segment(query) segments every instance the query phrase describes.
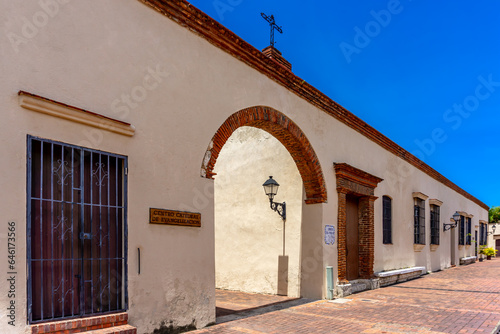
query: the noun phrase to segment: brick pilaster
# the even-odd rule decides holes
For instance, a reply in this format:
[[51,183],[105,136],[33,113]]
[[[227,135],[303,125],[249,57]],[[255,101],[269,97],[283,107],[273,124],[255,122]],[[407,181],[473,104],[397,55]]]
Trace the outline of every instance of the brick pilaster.
[[271,46],[268,46],[262,50],[262,53],[268,57],[269,58],[273,60],[279,65],[290,71],[292,70],[292,65],[283,57],[281,52],[275,48]]
[[338,196],[338,253],[338,278],[340,282],[346,281],[347,259],[347,250],[346,227],[346,223],[347,219],[346,214],[346,200],[347,192],[339,189]]
[[359,211],[360,215],[358,228],[359,234],[359,270],[360,278],[366,279],[371,278],[373,274],[374,256],[374,202],[377,197],[368,196],[364,196],[359,199]]

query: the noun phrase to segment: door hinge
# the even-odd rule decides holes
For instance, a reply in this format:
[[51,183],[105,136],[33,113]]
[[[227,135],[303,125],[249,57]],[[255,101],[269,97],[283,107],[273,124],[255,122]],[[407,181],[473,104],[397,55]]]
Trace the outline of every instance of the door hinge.
[[127,177],[128,173],[128,167],[126,167],[125,170],[125,174]]

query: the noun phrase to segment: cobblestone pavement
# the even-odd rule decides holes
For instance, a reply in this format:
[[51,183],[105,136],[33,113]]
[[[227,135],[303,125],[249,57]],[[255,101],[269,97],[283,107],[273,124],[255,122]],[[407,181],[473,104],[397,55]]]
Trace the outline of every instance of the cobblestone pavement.
[[202,330],[189,332],[193,334],[211,333],[234,334],[248,333],[252,334],[267,333],[429,333],[497,333],[496,327],[500,322],[500,259],[493,259],[426,275],[421,278],[400,284],[356,294],[345,298],[332,301],[318,301],[281,310],[216,325]]

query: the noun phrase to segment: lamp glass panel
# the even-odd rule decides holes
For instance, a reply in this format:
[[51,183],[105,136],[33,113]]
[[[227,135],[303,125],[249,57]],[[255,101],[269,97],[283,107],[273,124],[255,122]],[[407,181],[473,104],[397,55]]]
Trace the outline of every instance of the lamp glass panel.
[[266,195],[268,195],[271,199],[277,193],[279,185],[271,176],[263,185]]

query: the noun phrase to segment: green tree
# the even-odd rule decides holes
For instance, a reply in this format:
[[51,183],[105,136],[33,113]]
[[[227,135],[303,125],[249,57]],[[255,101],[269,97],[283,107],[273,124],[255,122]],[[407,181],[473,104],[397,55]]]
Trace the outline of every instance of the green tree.
[[496,223],[500,221],[500,206],[495,206],[497,207],[491,207],[489,210],[489,222],[494,222]]

